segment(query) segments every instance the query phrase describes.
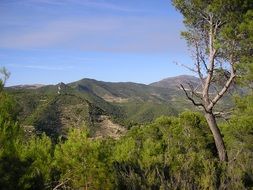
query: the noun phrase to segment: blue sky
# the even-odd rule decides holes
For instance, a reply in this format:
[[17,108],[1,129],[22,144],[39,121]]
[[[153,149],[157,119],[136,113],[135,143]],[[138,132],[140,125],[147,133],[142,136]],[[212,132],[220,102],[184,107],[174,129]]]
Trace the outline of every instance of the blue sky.
[[62,81],[66,83],[78,80],[84,78],[93,78],[99,80],[116,82],[119,81],[129,81],[143,83],[147,84],[170,76],[174,76],[182,74],[189,74],[189,71],[175,63],[186,64],[190,64],[191,60],[184,40],[180,38],[180,33],[183,29],[182,17],[174,8],[168,0],[126,0],[0,0],[0,66],[4,66],[11,72],[11,76],[7,83],[8,86],[20,84],[55,84]]

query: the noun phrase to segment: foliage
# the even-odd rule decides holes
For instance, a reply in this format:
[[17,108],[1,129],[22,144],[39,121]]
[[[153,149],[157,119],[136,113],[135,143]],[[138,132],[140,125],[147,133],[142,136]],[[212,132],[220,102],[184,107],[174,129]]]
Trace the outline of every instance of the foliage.
[[196,114],[185,112],[179,118],[169,117],[162,117],[158,119],[152,124],[144,127],[136,128],[131,129],[128,135],[123,138],[116,146],[114,158],[115,162],[114,163],[118,178],[118,185],[120,189],[128,188],[129,189],[180,189],[185,188],[187,189],[204,187],[205,185],[209,186],[214,184],[205,184],[200,179],[207,177],[207,174],[217,180],[218,174],[214,172],[210,174],[211,171],[206,168],[209,164],[217,165],[217,161],[213,156],[213,142],[205,128],[207,129],[206,124],[203,119],[199,114]]
[[55,153],[55,159],[54,163],[57,169],[60,174],[60,178],[59,183],[65,188],[69,187],[74,188],[99,189],[103,188],[108,189],[111,185],[110,177],[107,172],[107,161],[102,148],[102,142],[98,141],[94,141],[88,138],[86,130],[75,129],[69,133],[68,140],[65,142],[56,146]]
[[249,87],[252,91],[253,87],[253,58],[252,53],[253,53],[252,49],[253,45],[253,11],[251,8],[244,17],[244,21],[240,26],[240,31],[243,31],[245,37],[242,43],[243,46],[248,47],[247,50],[247,51],[242,52],[242,56],[241,63],[243,64],[239,64],[237,70],[238,68],[238,73],[239,77],[237,81],[241,83],[244,86]]
[[19,109],[16,102],[14,101],[13,97],[9,96],[8,94],[4,92],[0,92],[0,116],[3,118],[1,119],[15,121],[17,117]]
[[228,123],[224,125],[224,129],[225,139],[228,149],[229,155],[231,161],[230,165],[228,169],[228,176],[232,179],[234,183],[232,183],[231,188],[240,189],[244,189],[245,187],[249,188],[253,188],[253,165],[252,167],[253,159],[253,102],[253,98],[252,94],[242,98],[237,97],[236,102],[237,106],[233,116]]
[[223,131],[231,159],[236,156],[229,165],[220,163],[217,159],[213,140],[205,120],[200,113],[186,112],[182,113],[177,117],[161,117],[149,124],[132,127],[125,136],[117,141],[109,139],[91,139],[86,128],[74,129],[68,133],[68,139],[53,146],[49,137],[45,135],[40,136],[31,136],[27,139],[18,124],[0,118],[0,176],[1,174],[0,185],[6,189],[63,189],[69,188],[74,189],[78,188],[97,189],[217,189],[252,189],[252,137],[252,95],[244,99],[239,99],[237,103],[238,107],[229,123],[223,125]]
[[2,91],[6,81],[10,76],[10,72],[4,67],[0,67],[0,93]]
[[0,147],[0,176],[2,176],[0,180],[0,186],[4,189],[45,189],[50,181],[51,168],[51,164],[52,158],[50,153],[51,147],[51,142],[49,138],[45,136],[39,137],[35,137],[28,142],[29,143],[24,142],[24,137],[20,128],[17,124],[9,123],[3,123],[1,120],[0,124],[1,126]]
[[50,178],[51,149],[51,140],[43,134],[42,137],[33,136],[28,139],[27,140],[23,130],[16,121],[16,104],[13,100],[8,94],[4,92],[0,92],[0,159],[0,187],[3,189],[45,189],[46,185]]

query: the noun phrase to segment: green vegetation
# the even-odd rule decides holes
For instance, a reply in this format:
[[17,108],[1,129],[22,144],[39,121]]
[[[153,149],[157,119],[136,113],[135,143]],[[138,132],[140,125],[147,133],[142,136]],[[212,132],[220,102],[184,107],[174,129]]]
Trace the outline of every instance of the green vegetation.
[[[128,128],[135,124],[142,124],[150,122],[162,115],[176,115],[185,109],[193,107],[185,100],[182,92],[177,89],[168,89],[133,83],[109,83],[88,79],[84,79],[79,81],[65,85],[65,84],[52,85],[35,88],[17,87],[7,88],[8,93],[15,99],[20,109],[18,119],[22,126],[33,127],[37,133],[45,133],[55,139],[61,136],[66,136],[67,132],[69,128],[87,126],[89,129],[94,131],[96,127],[100,125],[98,121],[101,114],[109,116],[112,121]],[[58,86],[62,86],[61,94],[57,94]]]
[[[71,127],[66,138],[60,138],[56,141],[43,133],[38,135],[30,132],[21,127],[17,121],[16,103],[14,98],[4,91],[1,91],[0,112],[0,189],[77,189],[81,188],[88,189],[253,189],[253,183],[253,111],[252,107],[253,99],[252,92],[244,97],[236,99],[232,118],[220,124],[228,152],[229,164],[217,160],[217,152],[214,141],[204,117],[199,113],[187,111],[175,116],[163,116],[148,124],[133,126],[127,133],[118,140],[108,138],[100,139],[90,138],[92,133],[85,123],[81,127],[75,128]],[[50,95],[40,97],[48,100],[37,104],[35,99],[31,112],[33,117],[28,118],[26,122],[40,121],[35,117],[45,112],[47,117],[52,116],[51,112],[57,113],[60,106],[67,107],[71,105],[77,108],[69,110],[68,115],[73,112],[98,114],[103,114],[102,110],[95,108],[91,109],[90,103],[82,99],[87,109],[78,106],[80,102],[80,97],[63,94],[59,95]]]
[[[222,35],[228,41],[235,37],[231,28],[242,16],[244,22],[237,26],[235,31],[244,32],[236,47],[240,54],[240,59],[235,64],[239,77],[236,82],[242,84],[246,90],[240,95],[234,95],[234,103],[228,106],[221,102],[219,106],[234,108],[225,120],[218,120],[220,134],[225,145],[228,159],[220,159],[216,141],[210,129],[210,124],[200,112],[186,111],[190,104],[182,101],[183,93],[177,94],[176,89],[169,89],[146,85],[130,83],[108,83],[86,79],[67,85],[60,83],[61,89],[59,93],[57,86],[46,86],[34,89],[18,88],[20,89],[10,88],[5,90],[4,85],[10,74],[5,68],[0,69],[0,189],[9,190],[19,189],[23,190],[34,189],[130,189],[174,190],[183,189],[218,189],[222,190],[253,189],[253,102],[252,79],[253,74],[252,63],[252,28],[253,18],[252,9],[239,17],[234,17],[242,12],[249,1],[234,0],[233,5],[244,5],[232,15],[230,8],[234,11],[232,5],[227,7],[225,17],[231,16],[233,22],[227,24]],[[186,1],[175,0],[176,5],[184,15],[191,15],[190,24],[202,24],[197,22],[200,15],[193,15],[187,3],[198,9],[223,14],[220,2],[229,3],[233,1],[211,1],[207,3],[199,0]],[[130,129],[118,139],[108,138],[95,138],[94,133],[101,127],[99,124],[103,118],[109,123],[113,120],[123,124]],[[222,84],[222,78],[227,71],[218,69],[212,74],[218,74],[213,78]],[[251,49],[244,48],[247,43]],[[222,44],[213,44],[220,48]]]
[[252,143],[253,135],[253,128],[252,107],[247,103],[252,100],[252,96],[240,101],[235,115],[228,124],[224,123],[222,127],[229,153],[230,165],[219,162],[213,139],[204,118],[199,113],[185,112],[176,117],[160,117],[150,124],[132,127],[125,136],[119,140],[105,139],[95,139],[89,138],[89,133],[86,128],[74,129],[69,132],[67,140],[61,141],[54,146],[46,135],[32,136],[27,139],[19,125],[12,122],[0,122],[1,127],[0,172],[1,176],[0,185],[6,189],[51,189],[56,187],[60,189],[72,188],[101,189],[249,189],[253,187],[252,163],[253,159]]
[[[12,87],[6,89],[16,101],[20,110],[18,117],[19,121],[22,126],[34,127],[36,132],[40,133],[44,132],[48,135],[55,139],[61,136],[65,136],[69,128],[76,127],[82,127],[83,123],[87,125],[89,129],[94,131],[100,125],[98,121],[100,115],[108,115],[112,121],[128,128],[136,124],[145,124],[153,121],[158,117],[164,115],[168,116],[173,115],[177,115],[181,112],[187,110],[197,110],[185,98],[183,92],[178,89],[174,83],[174,87],[170,88],[164,88],[147,85],[131,83],[112,83],[104,82],[88,79],[87,79],[64,85],[64,88],[59,95],[57,92],[58,86],[62,84],[46,86],[32,89],[24,87]],[[225,101],[220,103],[223,108],[226,100],[227,107],[231,107],[232,98],[226,98]],[[182,76],[182,81],[186,76]]]

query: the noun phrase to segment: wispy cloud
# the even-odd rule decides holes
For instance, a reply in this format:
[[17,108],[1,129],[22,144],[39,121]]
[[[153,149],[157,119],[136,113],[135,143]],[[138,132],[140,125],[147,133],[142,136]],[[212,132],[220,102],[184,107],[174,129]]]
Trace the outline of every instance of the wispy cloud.
[[77,19],[75,20],[62,20],[52,21],[44,25],[42,24],[40,27],[16,32],[10,32],[4,36],[0,37],[0,47],[13,48],[22,48],[49,47],[52,45],[68,42],[76,38],[80,37],[80,35],[87,35],[92,33],[98,31],[102,32],[108,30],[112,30],[115,24],[109,21],[111,20],[106,20],[102,19],[98,24],[96,20],[94,21],[89,19],[85,19],[81,20]]
[[122,52],[148,52],[171,51],[181,50],[184,44],[180,39],[179,32],[181,26],[172,28],[169,25],[174,21],[160,20],[149,18],[132,17],[128,18],[118,17],[120,18],[110,17],[105,18],[76,18],[51,21],[36,28],[5,34],[0,37],[0,48],[17,48],[21,49],[30,48],[50,48],[54,47],[80,49],[87,51],[99,51]]
[[98,0],[54,0],[21,0],[13,1],[3,0],[0,5],[7,4],[15,4],[19,3],[20,4],[24,4],[32,6],[39,6],[41,7],[50,5],[51,6],[66,6],[73,5],[86,7],[91,8],[104,9],[114,11],[136,12],[143,12],[146,10],[142,9],[137,9],[130,7],[120,5],[116,3],[114,3]]
[[74,0],[74,2],[85,6],[96,7],[94,8],[108,9],[118,11],[135,12],[143,12],[144,10],[139,9],[135,9],[127,7],[125,7],[114,4],[103,1],[97,1],[85,0],[87,1]]
[[40,65],[32,65],[16,64],[8,64],[8,67],[21,68],[41,70],[59,71],[70,70],[70,69],[74,69],[74,66],[56,66]]
[[[2,13],[0,5],[0,48],[24,50],[31,49],[65,49],[89,51],[145,53],[156,52],[176,52],[185,48],[184,42],[180,38],[179,34],[182,26],[178,20],[170,19],[167,14],[165,19],[163,15],[143,14],[133,14],[134,11],[139,12],[138,8],[142,8],[147,11],[151,6],[141,6],[145,0],[140,1],[140,5],[133,6],[134,0],[126,1],[109,0],[107,1],[101,0],[5,0],[0,0],[2,4],[13,4],[10,6],[4,6]],[[131,14],[125,13],[130,11]]]

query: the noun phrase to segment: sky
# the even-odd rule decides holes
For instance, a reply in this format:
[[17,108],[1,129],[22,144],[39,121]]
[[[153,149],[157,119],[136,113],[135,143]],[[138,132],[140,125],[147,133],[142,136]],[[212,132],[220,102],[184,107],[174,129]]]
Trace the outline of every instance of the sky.
[[60,82],[66,83],[75,81],[85,78],[114,82],[135,82],[147,84],[169,77],[185,74],[190,74],[188,70],[178,65],[183,64],[187,65],[192,63],[186,44],[185,40],[181,38],[180,33],[184,28],[181,15],[175,9],[168,0],[0,0],[0,67],[5,67],[12,73],[6,85],[9,86],[23,84],[56,84]]

